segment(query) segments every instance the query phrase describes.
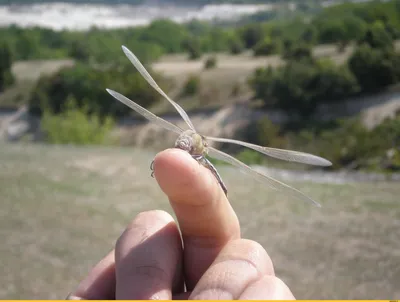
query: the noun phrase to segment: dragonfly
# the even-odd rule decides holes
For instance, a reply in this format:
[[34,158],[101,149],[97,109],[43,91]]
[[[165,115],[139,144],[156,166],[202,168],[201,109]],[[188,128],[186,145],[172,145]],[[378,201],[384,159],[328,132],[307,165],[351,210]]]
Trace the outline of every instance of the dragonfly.
[[[120,93],[107,88],[106,91],[114,98],[132,109],[151,122],[178,135],[174,147],[181,149],[187,152],[198,162],[212,172],[225,194],[227,196],[227,188],[216,168],[207,157],[223,161],[236,167],[243,173],[251,177],[262,184],[280,192],[310,202],[316,206],[321,206],[318,202],[303,193],[299,190],[254,169],[232,156],[216,148],[209,146],[208,142],[229,143],[239,145],[261,153],[270,157],[286,161],[319,166],[332,166],[331,162],[321,157],[307,153],[296,151],[266,147],[242,141],[226,138],[206,136],[199,133],[194,126],[188,115],[180,105],[174,101],[162,90],[139,60],[127,47],[122,46],[122,50],[126,56],[149,84],[175,108],[187,125],[189,129],[183,129],[157,116]],[[154,159],[150,166],[152,172],[151,176],[154,176]]]

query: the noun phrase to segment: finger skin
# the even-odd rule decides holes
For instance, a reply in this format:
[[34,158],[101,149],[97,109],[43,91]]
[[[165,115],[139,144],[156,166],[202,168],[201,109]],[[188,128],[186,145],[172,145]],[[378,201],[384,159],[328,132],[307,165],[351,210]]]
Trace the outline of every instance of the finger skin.
[[88,275],[78,286],[76,290],[70,293],[69,299],[75,299],[79,298],[85,300],[115,300],[115,284],[116,286],[115,274],[114,250],[113,249],[107,256],[103,259],[90,271]]
[[116,277],[116,299],[125,300],[125,299],[134,300],[162,299],[167,300],[171,299],[173,290],[179,291],[183,289],[179,285],[183,284],[181,268],[182,245],[178,229],[171,215],[163,211],[151,211],[141,213],[136,217],[117,241],[115,249]]
[[199,281],[191,294],[190,299],[197,300],[206,300],[210,299],[217,300],[237,300],[247,287],[247,286],[267,275],[274,275],[274,271],[272,263],[268,255],[261,245],[253,241],[243,239],[239,239],[228,243]]
[[243,291],[239,298],[241,300],[295,300],[295,298],[290,290],[284,282],[278,278],[274,276],[267,275],[251,284]]
[[227,198],[211,171],[201,165],[186,152],[180,149],[172,148],[159,153],[154,160],[154,175],[161,189],[168,197],[175,213],[181,230],[184,243],[184,268],[187,288],[191,290],[216,257],[225,244],[231,240],[240,238],[240,228],[238,219]]

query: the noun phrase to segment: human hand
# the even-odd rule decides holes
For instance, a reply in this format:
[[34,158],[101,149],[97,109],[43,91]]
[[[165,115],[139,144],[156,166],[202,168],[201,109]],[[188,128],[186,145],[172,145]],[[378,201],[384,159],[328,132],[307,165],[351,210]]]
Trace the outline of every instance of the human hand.
[[155,299],[169,300],[174,299],[264,299],[279,299],[284,300],[295,299],[290,290],[279,278],[275,277],[272,262],[267,253],[258,242],[241,239],[240,226],[236,215],[223,191],[210,171],[197,163],[188,153],[178,149],[168,149],[158,154],[154,160],[155,177],[161,189],[168,197],[177,218],[182,235],[178,232],[178,227],[172,216],[163,211],[152,211],[140,213],[129,225],[116,242],[115,249],[97,264],[67,299],[107,300],[120,299],[140,300]]

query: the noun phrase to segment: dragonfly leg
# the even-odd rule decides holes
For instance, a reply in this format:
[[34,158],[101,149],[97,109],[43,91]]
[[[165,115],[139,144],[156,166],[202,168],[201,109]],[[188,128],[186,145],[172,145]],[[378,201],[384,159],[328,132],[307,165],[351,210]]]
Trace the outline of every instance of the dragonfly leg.
[[192,157],[198,161],[198,162],[211,171],[216,178],[221,187],[227,197],[227,188],[222,179],[216,168],[214,166],[208,159],[201,155],[192,155]]
[[151,177],[154,178],[154,159],[151,163],[150,167],[151,171]]

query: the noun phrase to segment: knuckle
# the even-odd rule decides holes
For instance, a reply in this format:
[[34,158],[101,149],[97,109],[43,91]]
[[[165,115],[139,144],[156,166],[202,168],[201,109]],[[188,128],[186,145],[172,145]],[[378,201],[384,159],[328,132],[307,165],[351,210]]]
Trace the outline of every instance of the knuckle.
[[134,276],[135,275],[141,279],[146,278],[144,279],[153,280],[156,282],[163,283],[167,280],[169,282],[171,278],[170,278],[169,274],[165,273],[167,272],[159,266],[157,265],[144,265],[146,266],[141,265],[143,266],[138,266],[134,268],[131,272]]
[[128,228],[137,226],[138,225],[147,225],[164,224],[168,223],[172,221],[173,221],[173,217],[168,213],[166,211],[158,210],[151,210],[149,211],[145,211],[138,214],[132,221],[128,226]]
[[115,249],[118,250],[125,244],[126,239],[133,233],[141,238],[138,238],[140,242],[143,242],[154,234],[157,230],[162,228],[170,222],[174,221],[172,216],[168,213],[164,211],[160,210],[153,210],[139,213],[128,225],[121,235],[120,235],[115,244]]
[[228,259],[233,259],[242,260],[247,262],[251,265],[259,270],[261,274],[266,275],[274,275],[274,269],[272,261],[266,250],[265,250],[261,244],[255,241],[247,239],[236,239],[229,242],[222,252],[223,258]]

